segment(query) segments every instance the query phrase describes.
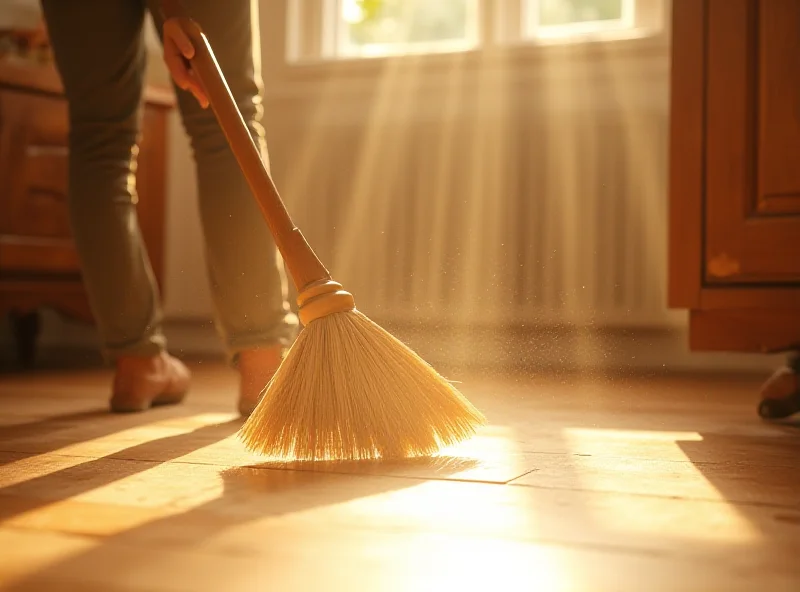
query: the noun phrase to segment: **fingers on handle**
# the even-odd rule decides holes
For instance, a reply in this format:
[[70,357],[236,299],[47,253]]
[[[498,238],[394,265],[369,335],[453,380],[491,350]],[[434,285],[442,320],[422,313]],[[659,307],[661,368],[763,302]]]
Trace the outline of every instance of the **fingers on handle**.
[[176,83],[181,89],[191,92],[203,108],[208,107],[208,101],[203,88],[199,81],[194,77],[190,67],[189,61],[195,57],[195,49],[191,41],[178,22],[170,19],[164,25],[164,59]]

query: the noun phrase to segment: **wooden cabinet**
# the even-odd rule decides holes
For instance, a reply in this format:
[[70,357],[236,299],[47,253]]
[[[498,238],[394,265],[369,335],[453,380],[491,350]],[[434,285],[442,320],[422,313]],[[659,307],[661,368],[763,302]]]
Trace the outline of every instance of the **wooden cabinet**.
[[[22,361],[28,364],[32,360],[38,328],[38,310],[47,307],[76,319],[91,322],[92,316],[82,284],[78,257],[70,233],[67,205],[68,159],[68,112],[57,72],[52,66],[34,65],[21,61],[0,60],[0,314],[10,313]],[[163,286],[166,132],[168,110],[174,105],[172,93],[151,88],[146,92],[141,143],[136,178],[139,195],[138,216],[157,280]]]
[[40,96],[26,90],[0,89],[0,197],[0,269],[6,273],[76,273],[78,268],[77,256],[70,240],[66,204],[68,151],[66,146],[67,132],[67,115],[65,102],[58,97]]
[[690,346],[695,350],[778,352],[800,348],[800,98],[800,3],[796,0],[673,0],[670,178],[670,306],[690,310]]

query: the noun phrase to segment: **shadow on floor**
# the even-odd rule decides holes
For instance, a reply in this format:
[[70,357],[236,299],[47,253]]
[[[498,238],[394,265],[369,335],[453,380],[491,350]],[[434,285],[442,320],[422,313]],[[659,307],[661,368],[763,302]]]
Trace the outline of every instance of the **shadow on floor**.
[[[52,589],[79,583],[82,590],[97,585],[107,589],[108,583],[120,577],[120,588],[126,588],[125,575],[144,568],[143,557],[154,560],[156,555],[137,552],[132,550],[158,548],[169,554],[187,554],[210,539],[249,523],[274,517],[342,503],[420,484],[423,480],[404,478],[370,478],[369,474],[344,477],[338,473],[354,469],[374,475],[400,469],[430,469],[438,479],[476,467],[477,460],[441,457],[390,461],[293,463],[289,464],[271,463],[226,469],[218,468],[224,486],[218,497],[177,514],[157,519],[104,538],[101,544],[87,552],[67,558],[19,581],[8,583],[0,588],[8,591]],[[110,455],[25,481],[0,490],[0,522],[94,490],[153,468],[157,464],[175,459],[230,436],[239,428],[240,420],[200,427],[188,433],[152,440]],[[263,544],[277,544],[270,537],[259,538],[257,530],[244,539],[232,542],[238,557],[263,555]],[[35,428],[45,437],[56,419],[37,423]],[[61,419],[94,418],[92,413],[67,416]],[[119,460],[125,458],[143,459],[136,461],[109,463],[111,459]],[[147,463],[147,458],[160,459]]]
[[[158,464],[179,458],[205,446],[228,437],[240,427],[241,420],[203,426],[187,433],[147,441],[104,457],[90,460],[0,489],[0,496],[13,496],[24,503],[3,503],[0,507],[0,522],[6,521],[23,512],[28,512],[52,503],[72,498],[137,474]],[[108,464],[109,459],[123,460],[127,457],[138,460]],[[146,420],[142,419],[138,423],[145,424]]]
[[702,440],[677,442],[678,446],[701,475],[719,494],[727,502],[739,506],[741,512],[745,512],[747,507],[763,507],[800,512],[800,430],[790,426],[775,426],[776,434],[772,436],[708,433],[701,433]]
[[[145,413],[115,414],[109,412],[106,406],[63,414],[27,422],[4,425],[0,425],[0,451],[22,456],[43,454],[87,441],[110,436],[122,431],[151,424],[157,421],[186,418],[196,415],[197,411],[181,405],[153,409]],[[14,443],[21,440],[33,444],[30,447],[16,448]],[[4,460],[0,457],[0,466],[16,459],[10,458]],[[30,448],[30,453],[24,450]]]

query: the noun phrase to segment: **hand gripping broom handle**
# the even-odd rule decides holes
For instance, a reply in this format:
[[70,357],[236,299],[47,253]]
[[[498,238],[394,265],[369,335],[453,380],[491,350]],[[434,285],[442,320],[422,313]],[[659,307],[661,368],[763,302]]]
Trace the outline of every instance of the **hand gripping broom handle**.
[[189,38],[195,50],[191,65],[205,91],[212,108],[253,193],[298,291],[303,291],[309,284],[331,280],[330,273],[317,257],[298,228],[294,224],[265,166],[260,153],[235,102],[205,34],[195,21],[185,16],[176,16],[175,19]]

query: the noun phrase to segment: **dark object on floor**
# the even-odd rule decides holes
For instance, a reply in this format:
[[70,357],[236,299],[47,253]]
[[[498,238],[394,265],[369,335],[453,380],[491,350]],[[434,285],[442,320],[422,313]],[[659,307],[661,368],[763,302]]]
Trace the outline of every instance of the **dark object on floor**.
[[770,390],[789,393],[781,397],[767,396],[759,403],[758,412],[763,419],[783,419],[800,412],[800,381],[798,377],[800,373],[800,353],[794,352],[789,357],[785,366],[776,371],[762,387],[762,396]]
[[11,327],[16,346],[18,362],[23,368],[30,368],[34,365],[36,358],[36,342],[41,330],[40,315],[36,312],[19,313],[14,312],[10,314]]
[[784,419],[796,413],[800,412],[800,390],[785,399],[766,399],[761,401],[758,408],[758,412],[761,417],[765,419]]

